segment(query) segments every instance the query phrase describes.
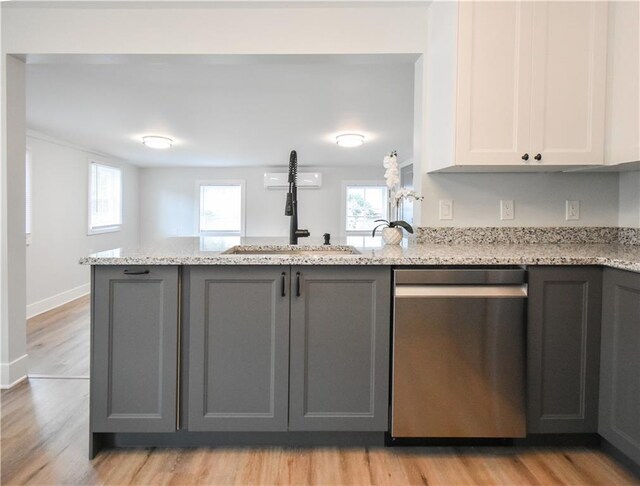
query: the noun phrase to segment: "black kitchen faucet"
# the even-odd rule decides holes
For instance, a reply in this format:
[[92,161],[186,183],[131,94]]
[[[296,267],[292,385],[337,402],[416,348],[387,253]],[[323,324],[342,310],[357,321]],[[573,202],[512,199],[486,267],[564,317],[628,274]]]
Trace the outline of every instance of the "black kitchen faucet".
[[288,178],[289,190],[286,197],[285,216],[290,216],[290,244],[298,244],[298,238],[310,236],[310,232],[305,229],[298,229],[297,190],[297,154],[295,150],[292,150],[290,154]]

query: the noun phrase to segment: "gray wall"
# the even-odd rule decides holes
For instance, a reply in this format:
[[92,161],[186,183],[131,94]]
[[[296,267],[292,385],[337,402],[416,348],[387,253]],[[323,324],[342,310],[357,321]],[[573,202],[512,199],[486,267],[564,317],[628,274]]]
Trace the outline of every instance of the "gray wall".
[[[619,178],[617,173],[559,174],[433,174],[424,176],[422,193],[425,197],[422,206],[426,226],[618,226]],[[140,169],[140,202],[141,240],[148,241],[169,236],[194,235],[197,229],[196,180],[241,179],[246,180],[246,236],[284,236],[288,234],[288,218],[283,216],[284,190],[264,190],[262,176],[265,171],[284,171],[284,168],[263,168],[219,169],[187,168],[157,169]],[[385,169],[381,168],[306,168],[301,170],[323,172],[323,187],[319,190],[299,190],[300,212],[300,226],[309,229],[316,238],[327,232],[337,235],[341,234],[342,198],[342,181],[347,180],[380,180]],[[454,199],[454,219],[450,221],[438,220],[438,199]],[[515,220],[501,221],[499,217],[499,199],[515,199]],[[565,221],[565,199],[579,200],[581,204],[580,221]]]
[[635,171],[631,172],[621,172],[619,177],[619,226],[626,227],[640,228],[640,171]]
[[[619,183],[617,173],[553,173],[531,174],[496,174],[431,174],[423,176],[422,192],[425,197],[422,206],[422,221],[424,226],[613,226],[618,226]],[[499,217],[499,199],[510,199],[515,201],[515,220],[501,221]],[[438,219],[438,199],[453,199],[453,220],[443,221]],[[565,201],[567,200],[580,200],[580,221],[565,221]]]
[[[268,190],[263,187],[263,173],[268,172],[286,172],[286,167],[253,167],[249,168],[146,168],[140,170],[140,208],[141,238],[143,242],[171,236],[189,236],[197,233],[198,215],[198,201],[195,181],[209,180],[238,179],[246,180],[246,236],[287,236],[289,229],[289,218],[284,216],[285,190]],[[341,234],[342,182],[350,180],[383,180],[384,168],[347,168],[307,167],[299,168],[299,172],[322,172],[323,181],[321,189],[300,189],[298,193],[299,209],[299,226],[310,230],[313,237],[320,237],[326,232],[336,235]]]
[[[89,268],[78,264],[78,259],[92,252],[123,246],[137,245],[139,235],[138,212],[138,168],[114,159],[94,155],[87,151],[39,134],[27,137],[27,147],[32,151],[32,234],[31,243],[27,248],[27,316],[38,313],[89,292]],[[121,231],[88,236],[88,172],[90,159],[108,162],[123,168],[123,225]]]

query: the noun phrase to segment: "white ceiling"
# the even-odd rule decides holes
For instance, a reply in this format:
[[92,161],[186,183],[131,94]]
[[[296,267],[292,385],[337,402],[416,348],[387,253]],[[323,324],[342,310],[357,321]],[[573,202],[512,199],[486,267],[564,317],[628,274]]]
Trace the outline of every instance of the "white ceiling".
[[[296,148],[300,165],[340,166],[345,165],[379,165],[385,153],[396,149],[401,160],[412,157],[413,119],[413,62],[401,56],[396,62],[359,61],[355,63],[333,62],[220,63],[172,62],[164,57],[159,63],[89,64],[27,64],[27,124],[29,128],[63,140],[145,166],[279,166],[287,164],[289,151]],[[348,149],[335,145],[335,135],[348,132],[363,133],[368,141],[360,148]],[[150,149],[141,144],[142,135],[165,135],[175,140],[174,148],[163,151]]]

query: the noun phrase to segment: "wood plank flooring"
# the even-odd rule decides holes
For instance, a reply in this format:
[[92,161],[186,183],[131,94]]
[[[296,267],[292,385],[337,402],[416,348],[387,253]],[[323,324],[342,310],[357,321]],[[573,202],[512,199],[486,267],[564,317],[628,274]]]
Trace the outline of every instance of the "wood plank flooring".
[[[397,485],[408,484],[448,485],[496,484],[515,485],[640,485],[640,481],[599,450],[585,448],[435,447],[424,448],[342,447],[292,448],[272,447],[235,447],[172,449],[143,448],[102,451],[93,461],[88,461],[88,380],[56,379],[33,379],[1,393],[1,484],[119,484],[219,484],[223,485],[240,484],[359,484]],[[71,319],[80,319],[79,312],[70,312]],[[88,303],[84,303],[84,313],[88,319]],[[61,311],[58,316],[68,315]]]
[[89,296],[85,296],[59,307],[29,319],[27,323],[27,344],[29,359],[28,371],[30,375],[77,376],[89,376],[90,325],[89,318]]

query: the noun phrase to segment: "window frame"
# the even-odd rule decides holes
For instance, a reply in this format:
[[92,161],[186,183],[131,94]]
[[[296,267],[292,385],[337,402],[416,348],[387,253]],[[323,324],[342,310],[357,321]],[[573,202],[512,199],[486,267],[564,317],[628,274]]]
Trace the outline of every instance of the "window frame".
[[370,235],[372,230],[347,230],[346,226],[347,224],[347,217],[346,213],[347,207],[347,189],[350,187],[359,186],[372,187],[370,186],[383,187],[387,190],[387,219],[389,219],[390,211],[390,203],[388,190],[385,180],[346,180],[342,181],[342,185],[341,224],[341,234],[344,236],[355,236]]
[[[235,236],[244,237],[246,229],[246,181],[243,179],[217,179],[213,180],[198,180],[195,184],[195,234],[202,236]],[[240,232],[215,230],[201,231],[201,208],[202,204],[201,197],[201,186],[240,186],[241,195],[240,196],[241,205],[240,212]]]
[[[89,236],[121,231],[124,221],[124,188],[125,184],[124,171],[122,166],[109,162],[102,161],[97,159],[89,159],[88,164],[88,174],[87,197],[88,203],[87,207],[88,211],[87,218],[88,226],[87,235]],[[94,164],[98,166],[102,166],[117,169],[120,173],[120,209],[119,214],[120,223],[106,226],[96,227],[92,227],[92,188],[93,184],[92,169]]]

